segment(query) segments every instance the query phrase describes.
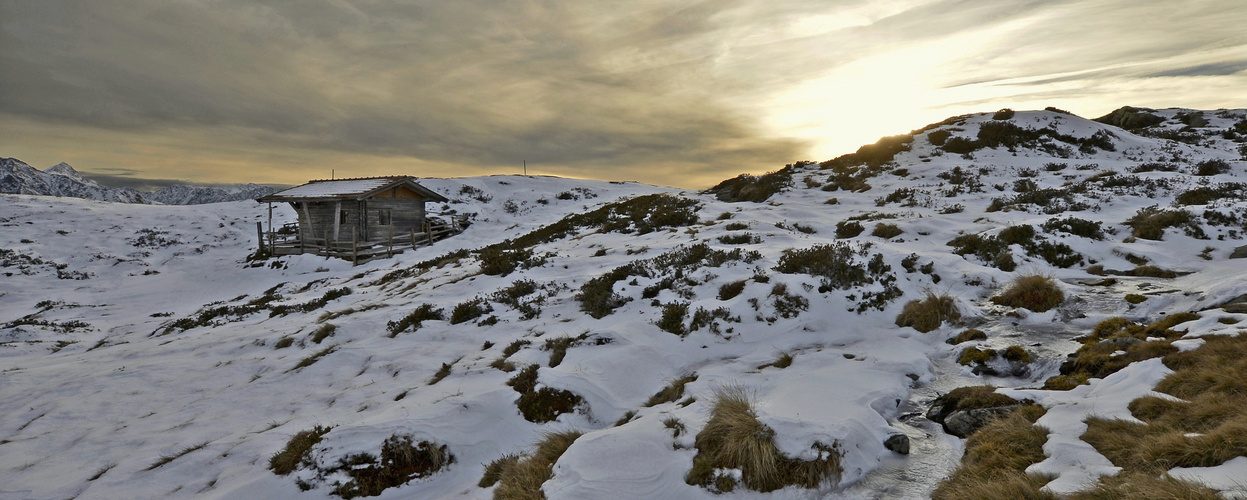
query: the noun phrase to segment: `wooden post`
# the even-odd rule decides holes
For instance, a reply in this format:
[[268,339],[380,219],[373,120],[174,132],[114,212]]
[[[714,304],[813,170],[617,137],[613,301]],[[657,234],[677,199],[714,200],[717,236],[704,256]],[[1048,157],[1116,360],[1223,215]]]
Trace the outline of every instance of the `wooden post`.
[[414,227],[410,227],[411,237],[411,245],[413,250],[417,249],[416,248],[416,239],[415,234]]
[[272,255],[275,249],[275,236],[272,223],[272,218],[273,206],[271,202],[267,203],[268,213],[268,222],[269,244],[269,254]]
[[302,228],[302,224],[297,224],[296,227],[297,237],[299,241],[299,253],[302,254],[305,252],[305,236],[304,232]]
[[389,257],[393,257],[393,235],[394,231],[392,223],[389,227],[389,237],[388,248],[387,253]]
[[352,260],[353,266],[357,265],[358,259],[358,241],[356,228],[352,225]]
[[257,227],[258,246],[257,252],[257,256],[264,251],[265,247],[263,228],[262,223],[257,221],[256,223]]
[[325,245],[324,245],[326,260],[328,260],[330,256],[330,249],[329,230],[330,229],[326,228],[325,233]]

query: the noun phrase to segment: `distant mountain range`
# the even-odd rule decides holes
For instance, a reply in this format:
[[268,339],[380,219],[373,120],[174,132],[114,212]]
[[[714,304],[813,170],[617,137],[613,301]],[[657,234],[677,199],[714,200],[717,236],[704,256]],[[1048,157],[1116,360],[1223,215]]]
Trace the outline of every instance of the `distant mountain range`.
[[114,188],[103,186],[83,176],[70,165],[62,162],[41,171],[15,158],[0,158],[0,194],[21,194],[80,198],[123,203],[187,205],[226,202],[257,198],[275,192],[277,188],[250,183],[215,187],[184,185],[171,185],[152,192],[142,192],[129,188]]

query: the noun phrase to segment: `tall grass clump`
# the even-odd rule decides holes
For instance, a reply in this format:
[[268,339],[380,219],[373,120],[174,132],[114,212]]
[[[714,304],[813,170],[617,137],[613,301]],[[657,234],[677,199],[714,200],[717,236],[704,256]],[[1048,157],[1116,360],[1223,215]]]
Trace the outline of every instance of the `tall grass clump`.
[[318,425],[311,429],[296,433],[287,443],[283,450],[270,457],[269,464],[270,470],[279,475],[286,475],[294,471],[301,465],[311,465],[311,450],[331,428]]
[[1044,459],[1043,445],[1047,439],[1047,430],[1033,423],[1046,412],[1041,406],[1032,405],[1023,407],[1007,416],[991,422],[970,436],[966,442],[966,450],[961,464],[948,478],[941,482],[932,495],[932,500],[1056,500],[1056,495],[1040,490],[1048,480],[1042,477],[1027,474],[1024,469]]
[[698,376],[696,372],[671,381],[668,385],[648,399],[644,406],[650,407],[665,403],[674,402],[680,399],[684,394],[686,385],[691,382],[696,381]]
[[744,487],[755,491],[769,492],[791,485],[813,488],[838,482],[841,472],[839,451],[835,445],[815,444],[819,458],[806,461],[785,457],[773,442],[774,431],[759,421],[748,393],[741,387],[720,388],[715,393],[709,420],[694,440],[698,453],[685,480],[688,484],[702,486],[716,492],[731,492],[738,484],[734,475],[721,472],[727,469],[738,469]]
[[902,327],[912,327],[922,333],[926,333],[939,328],[941,324],[947,321],[951,322],[960,319],[961,315],[954,298],[947,294],[938,295],[928,290],[924,299],[911,301],[907,303],[896,319],[896,325]]
[[1016,278],[1007,290],[991,299],[994,304],[1010,307],[1028,309],[1035,312],[1044,312],[1056,307],[1064,301],[1064,295],[1051,277],[1040,275],[1030,275]]
[[537,449],[530,455],[507,455],[487,465],[485,475],[479,484],[482,488],[497,485],[493,496],[494,500],[544,500],[545,496],[541,489],[541,485],[552,477],[553,465],[583,433],[569,429],[568,431],[546,433],[537,445]]

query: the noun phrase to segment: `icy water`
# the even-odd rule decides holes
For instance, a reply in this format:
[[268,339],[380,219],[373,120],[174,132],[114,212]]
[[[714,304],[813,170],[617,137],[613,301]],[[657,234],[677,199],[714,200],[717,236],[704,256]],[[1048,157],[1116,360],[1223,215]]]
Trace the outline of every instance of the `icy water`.
[[[915,387],[894,424],[910,438],[910,453],[907,457],[894,454],[877,469],[844,492],[847,498],[890,500],[927,499],[940,481],[949,475],[959,463],[964,452],[964,440],[945,433],[940,424],[928,420],[925,415],[935,398],[958,387],[983,384],[1012,388],[1041,386],[1046,379],[1059,373],[1060,364],[1081,345],[1073,339],[1087,333],[1100,320],[1117,315],[1134,319],[1123,297],[1129,293],[1162,294],[1179,291],[1166,286],[1164,280],[1151,278],[1118,278],[1115,284],[1104,286],[1089,286],[1080,284],[1099,280],[1083,280],[1069,283],[1082,290],[1060,307],[1056,321],[1044,324],[1026,323],[1002,314],[988,316],[982,323],[973,326],[987,333],[988,339],[977,344],[996,349],[1020,344],[1030,352],[1034,360],[1024,371],[1013,376],[978,376],[956,362],[957,355],[972,342],[949,348],[932,358],[932,368],[935,378],[932,382]],[[984,307],[989,310],[994,307],[985,302]]]

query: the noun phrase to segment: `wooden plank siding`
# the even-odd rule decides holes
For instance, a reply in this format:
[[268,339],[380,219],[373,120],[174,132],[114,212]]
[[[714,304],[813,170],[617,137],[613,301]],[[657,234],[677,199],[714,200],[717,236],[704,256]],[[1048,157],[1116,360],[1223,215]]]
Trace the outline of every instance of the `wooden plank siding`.
[[[362,201],[347,201],[337,202],[308,202],[304,211],[301,203],[292,203],[294,210],[299,216],[299,228],[301,233],[317,239],[323,239],[327,229],[331,240],[340,241],[350,241],[353,234],[358,235],[360,240],[377,241],[388,239],[392,226],[394,234],[399,235],[407,234],[413,229],[418,232],[423,230],[426,213],[423,201],[399,198],[375,198]],[[380,225],[379,210],[391,210],[391,225],[387,226]],[[347,216],[339,227],[339,210],[346,212]],[[333,237],[335,228],[337,228],[337,238]]]

